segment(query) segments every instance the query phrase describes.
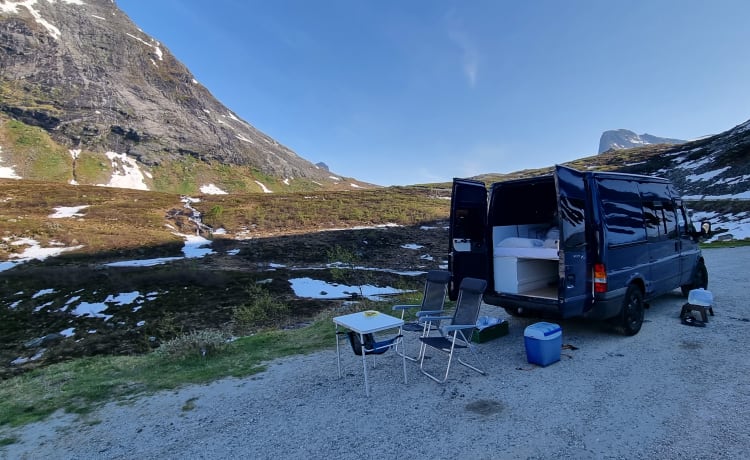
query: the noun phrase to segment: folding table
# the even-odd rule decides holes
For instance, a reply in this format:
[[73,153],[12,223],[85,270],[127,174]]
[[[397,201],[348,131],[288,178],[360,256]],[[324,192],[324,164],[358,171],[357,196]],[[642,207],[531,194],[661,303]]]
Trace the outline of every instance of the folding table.
[[[359,334],[361,343],[365,344],[364,335],[390,329],[400,328],[404,323],[402,319],[378,312],[358,312],[332,318],[336,328],[336,338],[337,362],[339,377],[341,377],[341,369],[338,330],[339,326],[346,328]],[[363,350],[362,357],[365,387],[366,395],[369,396],[369,385],[366,358],[366,354]],[[407,383],[406,370],[406,362],[402,352],[404,383]]]

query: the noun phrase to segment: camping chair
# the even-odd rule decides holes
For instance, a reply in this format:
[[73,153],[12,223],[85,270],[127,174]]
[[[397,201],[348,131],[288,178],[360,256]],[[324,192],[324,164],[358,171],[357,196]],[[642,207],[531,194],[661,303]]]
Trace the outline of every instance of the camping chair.
[[[422,302],[420,305],[393,305],[392,311],[401,311],[401,317],[402,321],[406,310],[420,308],[416,313],[417,317],[415,321],[407,322],[402,326],[401,330],[411,332],[419,332],[422,336],[426,335],[428,329],[435,326],[431,322],[423,320],[423,317],[440,315],[443,311],[446,294],[451,276],[451,272],[443,270],[432,270],[427,273]],[[403,354],[405,358],[416,362],[421,356],[424,347],[420,344],[420,350],[416,356],[410,356],[406,355],[405,344],[398,353]]]
[[[471,342],[472,334],[475,328],[482,300],[482,296],[487,284],[486,281],[474,278],[464,278],[461,283],[453,316],[424,317],[423,321],[451,320],[450,324],[439,327],[443,336],[429,336],[429,333],[419,339],[425,348],[422,352],[420,363],[420,371],[437,382],[442,383],[446,381],[449,373],[453,355],[456,349],[468,348],[479,363],[479,358]],[[448,360],[446,370],[442,380],[428,372],[424,368],[424,363],[427,347],[434,348],[448,354]],[[459,363],[485,376],[485,371],[466,362],[458,357]]]

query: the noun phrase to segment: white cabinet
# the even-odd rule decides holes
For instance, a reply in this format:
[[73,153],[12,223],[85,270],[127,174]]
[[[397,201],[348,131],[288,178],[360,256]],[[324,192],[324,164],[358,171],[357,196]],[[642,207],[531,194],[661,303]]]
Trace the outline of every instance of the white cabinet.
[[494,273],[495,291],[516,294],[523,294],[531,290],[543,288],[556,283],[558,271],[558,261],[554,260],[534,259],[501,256],[499,257],[494,257]]

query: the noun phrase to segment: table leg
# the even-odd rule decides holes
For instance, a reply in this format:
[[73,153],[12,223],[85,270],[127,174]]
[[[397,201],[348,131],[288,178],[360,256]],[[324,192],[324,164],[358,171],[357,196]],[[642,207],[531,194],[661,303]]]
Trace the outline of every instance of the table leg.
[[[406,358],[405,353],[402,353],[402,361],[404,377],[404,381],[405,385],[407,383],[406,366]],[[403,347],[403,337],[402,337],[398,339],[401,343]]]
[[365,343],[364,334],[360,333],[360,339],[362,346],[362,356],[363,364],[364,378],[365,384],[366,396],[369,396],[369,386],[367,368],[366,360]]
[[335,324],[335,338],[336,342],[337,360],[338,375],[340,379],[342,375],[341,370],[340,358],[339,341],[338,328],[338,324]]

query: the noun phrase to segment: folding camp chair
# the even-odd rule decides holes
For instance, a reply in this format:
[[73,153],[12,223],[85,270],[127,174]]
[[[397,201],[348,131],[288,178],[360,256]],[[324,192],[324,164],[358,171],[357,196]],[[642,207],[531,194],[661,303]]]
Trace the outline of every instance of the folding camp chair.
[[[407,322],[402,326],[401,331],[418,332],[425,336],[429,328],[440,325],[422,320],[427,316],[437,316],[443,313],[445,299],[447,292],[449,283],[451,276],[451,272],[443,270],[432,270],[427,273],[422,302],[420,305],[393,305],[392,311],[401,311],[401,319],[404,320],[404,315],[407,310],[419,308],[416,313],[416,321]],[[420,343],[420,350],[415,357],[406,355],[406,349],[404,345],[399,353],[403,353],[404,357],[412,361],[416,361],[420,359],[423,349]]]
[[[446,381],[449,373],[455,349],[468,348],[479,365],[479,358],[471,341],[472,333],[475,328],[482,300],[482,295],[487,285],[486,281],[474,278],[464,278],[460,286],[455,310],[453,316],[424,317],[423,321],[437,321],[451,319],[450,324],[441,326],[440,331],[443,336],[429,336],[429,330],[427,336],[419,338],[425,348],[422,352],[420,363],[420,370],[426,375],[440,384]],[[434,348],[448,354],[448,360],[446,370],[442,380],[425,370],[424,364],[427,347]],[[464,361],[458,356],[459,363],[485,376],[485,371]]]

